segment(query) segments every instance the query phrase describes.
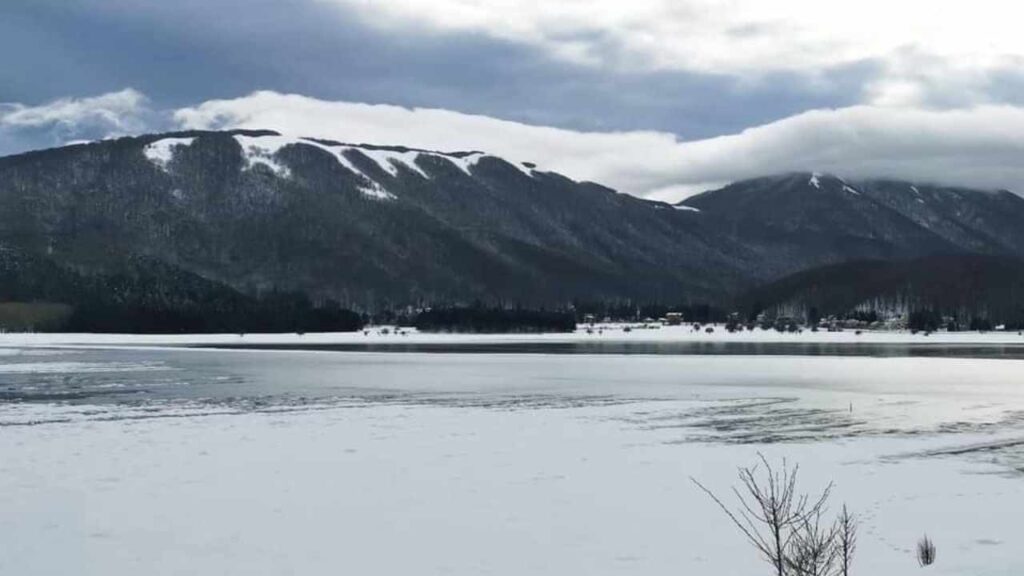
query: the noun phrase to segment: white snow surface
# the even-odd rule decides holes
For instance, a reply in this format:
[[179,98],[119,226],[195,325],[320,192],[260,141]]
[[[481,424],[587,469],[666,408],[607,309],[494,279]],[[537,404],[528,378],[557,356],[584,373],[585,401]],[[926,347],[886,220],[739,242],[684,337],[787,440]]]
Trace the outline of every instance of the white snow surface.
[[164,170],[166,170],[173,157],[176,147],[187,147],[191,145],[195,138],[165,138],[153,142],[147,145],[143,148],[143,152],[147,159],[154,164]]
[[373,160],[385,171],[393,176],[398,176],[399,172],[399,165],[404,166],[426,179],[430,178],[428,174],[421,169],[416,163],[416,159],[419,157],[420,153],[415,151],[399,151],[379,149],[349,147],[346,149],[355,149]]
[[675,204],[674,206],[677,210],[695,212],[699,213],[701,210],[694,207],[681,204]]
[[439,344],[480,343],[563,343],[593,341],[622,342],[679,342],[712,343],[735,342],[764,343],[882,344],[961,345],[1024,345],[1024,336],[1015,331],[912,333],[908,331],[864,331],[859,334],[855,330],[788,333],[759,329],[730,333],[721,325],[712,325],[714,332],[695,331],[689,326],[662,326],[652,325],[652,329],[640,329],[638,323],[595,324],[591,334],[583,324],[573,333],[480,335],[468,334],[419,333],[414,328],[400,328],[404,335],[397,334],[394,326],[369,327],[365,332],[250,334],[100,334],[78,333],[30,333],[16,332],[0,333],[0,347],[110,346],[125,347],[162,345],[174,346],[196,344],[208,345],[277,344],[307,344],[416,343]]
[[290,170],[276,159],[276,155],[280,149],[295,142],[294,140],[283,136],[256,136],[234,135],[235,139],[242,148],[247,167],[250,169],[257,164],[261,164],[269,168],[278,176],[282,178],[290,178]]
[[453,156],[446,156],[446,158],[461,170],[468,175],[472,175],[470,169],[482,158],[486,155],[482,153],[478,152],[474,152],[461,157]]
[[846,502],[862,521],[856,573],[895,576],[917,572],[912,546],[926,531],[939,547],[933,575],[1009,576],[1024,573],[1019,513],[1024,507],[1024,360],[904,357],[450,354],[184,349],[170,347],[192,344],[409,343],[733,342],[835,344],[1023,345],[1017,332],[911,334],[902,332],[781,333],[770,331],[704,333],[683,326],[625,331],[623,325],[598,324],[592,333],[487,336],[396,333],[392,327],[343,334],[185,335],[0,334],[0,378],[87,379],[106,373],[113,386],[147,375],[191,387],[195,370],[300,396],[311,386],[336,386],[339,397],[260,408],[193,401],[117,404],[0,402],[0,574],[163,575],[190,573],[256,576],[286,574],[643,575],[768,573],[767,568],[715,505],[689,481],[692,476],[727,498],[738,466],[752,464],[759,453],[801,464],[803,486],[810,491],[835,480],[835,505]]
[[716,506],[690,482],[692,476],[727,498],[738,466],[753,463],[757,453],[801,464],[801,486],[810,491],[835,480],[835,505],[845,501],[861,520],[856,573],[889,576],[917,573],[912,546],[925,531],[938,544],[938,561],[927,574],[993,576],[1023,573],[1019,511],[1024,507],[1019,447],[1024,438],[1021,360],[792,357],[381,354],[355,353],[176,351],[199,363],[246,378],[264,378],[270,366],[289,376],[288,386],[316,379],[390,392],[388,397],[259,410],[183,404],[155,409],[130,405],[0,404],[0,534],[4,542],[0,573],[24,575],[319,574],[591,575],[758,574],[769,570]]
[[816,173],[813,173],[810,178],[808,184],[815,188],[820,189],[820,174]]
[[843,190],[852,194],[856,195],[860,195],[860,192],[848,185],[844,184],[843,186]]
[[[366,183],[359,188],[366,196],[382,200],[393,200],[397,197],[387,189],[386,183],[379,182],[355,166],[344,154],[349,151],[357,151],[374,161],[379,167],[392,177],[399,175],[399,167],[403,166],[425,179],[431,179],[430,175],[418,165],[417,160],[424,155],[443,158],[451,163],[468,175],[472,175],[471,169],[486,154],[475,152],[458,156],[444,153],[413,150],[393,150],[346,144],[326,144],[306,138],[272,135],[254,136],[236,135],[235,138],[244,149],[248,166],[258,163],[265,164],[281,177],[289,177],[288,168],[275,159],[277,152],[287,145],[302,145],[316,147],[329,153],[346,169],[360,177]],[[533,177],[533,170],[521,163],[511,163],[524,174]]]

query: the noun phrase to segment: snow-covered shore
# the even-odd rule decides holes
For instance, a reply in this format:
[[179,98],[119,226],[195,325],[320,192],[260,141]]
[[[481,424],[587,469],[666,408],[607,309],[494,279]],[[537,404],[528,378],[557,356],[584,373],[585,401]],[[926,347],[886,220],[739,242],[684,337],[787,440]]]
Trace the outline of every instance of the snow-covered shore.
[[[119,347],[115,350],[40,349],[56,342],[43,340],[0,356],[0,377],[7,390],[42,379],[62,389],[119,385],[156,374],[163,397],[125,402],[0,402],[0,574],[104,576],[202,574],[253,576],[289,574],[560,575],[760,574],[765,567],[724,515],[689,481],[691,476],[724,494],[735,481],[736,466],[751,464],[759,451],[800,464],[808,491],[836,481],[835,504],[846,502],[863,520],[855,574],[901,576],[917,569],[911,548],[926,531],[938,545],[939,559],[928,574],[998,576],[1024,573],[1019,513],[1024,507],[1024,391],[1024,360],[799,356],[604,356],[384,353],[323,354],[306,352],[133,349],[134,340],[91,342],[72,338],[62,344]],[[206,398],[217,386],[228,386],[225,398]],[[411,334],[403,338],[454,338]],[[604,337],[579,333],[560,338]]]
[[844,344],[912,344],[987,345],[1024,344],[1024,336],[1015,331],[969,332],[939,332],[928,334],[903,331],[869,331],[815,332],[787,333],[759,329],[729,333],[720,325],[712,326],[714,332],[696,331],[689,326],[663,326],[651,329],[624,328],[637,325],[609,324],[589,328],[582,327],[572,333],[481,335],[477,334],[454,334],[420,333],[411,328],[372,327],[360,332],[337,333],[225,334],[172,334],[168,335],[134,334],[22,333],[0,333],[0,346],[52,346],[75,345],[83,346],[184,345],[227,345],[234,346],[279,344],[292,345],[401,343],[406,344],[567,343],[597,341],[620,342],[762,342]]
[[529,410],[417,405],[335,406],[318,410],[217,415],[190,415],[134,420],[77,420],[45,426],[7,427],[0,436],[0,532],[5,540],[0,572],[7,574],[149,575],[194,574],[244,575],[317,574],[595,575],[764,574],[766,568],[715,506],[689,482],[690,475],[724,493],[735,481],[735,465],[752,463],[756,452],[801,463],[808,490],[836,479],[836,497],[858,513],[863,523],[856,573],[895,576],[917,570],[911,548],[925,531],[938,543],[940,561],[929,573],[939,575],[1008,575],[1021,573],[1019,513],[1024,503],[1020,480],[995,463],[924,455],[950,448],[1012,441],[1013,435],[974,433],[956,436],[872,436],[839,441],[752,445],[683,441],[679,428],[652,426],[679,406],[643,402]]

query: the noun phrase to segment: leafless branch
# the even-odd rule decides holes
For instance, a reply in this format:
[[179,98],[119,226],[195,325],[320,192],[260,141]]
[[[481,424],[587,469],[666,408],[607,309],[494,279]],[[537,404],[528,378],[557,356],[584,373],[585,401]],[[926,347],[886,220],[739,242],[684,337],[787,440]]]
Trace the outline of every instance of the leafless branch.
[[[816,499],[799,492],[797,486],[799,466],[791,466],[784,459],[780,467],[773,467],[763,455],[758,453],[759,463],[753,466],[740,468],[738,474],[740,485],[732,489],[738,503],[733,510],[708,488],[695,479],[690,479],[718,505],[766,560],[773,566],[776,576],[787,576],[792,569],[787,558],[788,553],[824,545],[828,550],[815,550],[815,554],[831,555],[834,566],[835,558],[832,544],[835,540],[835,528],[822,528],[821,519],[832,490],[831,482]],[[812,576],[822,576],[823,572],[811,572]],[[808,533],[813,527],[813,535]]]
[[848,511],[847,506],[844,504],[836,522],[837,526],[837,539],[836,543],[838,554],[838,574],[841,576],[849,576],[857,543],[858,519]]
[[803,519],[798,527],[794,532],[790,543],[786,551],[786,564],[791,575],[796,576],[833,576],[839,558],[839,548],[837,544],[839,536],[839,523],[828,525],[823,521],[823,511],[819,509],[814,515]]

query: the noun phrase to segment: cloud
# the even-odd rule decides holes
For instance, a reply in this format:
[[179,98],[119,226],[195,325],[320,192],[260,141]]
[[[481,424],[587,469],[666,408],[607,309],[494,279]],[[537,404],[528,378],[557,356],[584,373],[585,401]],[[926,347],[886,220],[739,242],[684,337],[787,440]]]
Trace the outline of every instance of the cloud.
[[[585,66],[633,70],[669,70],[756,77],[769,70],[817,74],[835,67],[865,61],[879,61],[883,75],[865,89],[864,104],[940,104],[946,88],[970,86],[964,94],[978,97],[973,103],[988,102],[989,76],[1020,68],[1020,54],[1024,54],[1024,36],[1017,30],[1024,8],[1001,0],[936,0],[833,2],[817,0],[636,0],[625,2],[617,0],[468,0],[318,0],[347,8],[374,26],[393,31],[431,31],[440,35],[479,35],[539,47],[555,58]],[[926,72],[914,65],[926,58],[938,64]]]
[[970,3],[948,0],[893,2],[889,0],[865,0],[855,3],[836,3],[817,0],[685,0],[635,0],[629,3],[618,0],[478,0],[319,0],[358,9],[365,19],[380,26],[403,26],[432,29],[440,33],[481,33],[499,38],[540,45],[566,59],[605,64],[623,64],[714,72],[818,68],[882,56],[911,46],[939,56],[972,58],[978,64],[990,59],[1024,52],[1024,41],[1016,30],[1020,8],[1008,7],[1004,0],[976,0]]
[[155,115],[148,107],[148,100],[141,92],[130,88],[93,97],[77,98],[63,98],[39,105],[28,105],[21,103],[0,103],[0,136],[5,141],[0,147],[0,152],[11,152],[31,148],[57,145],[76,140],[102,138],[141,132],[153,127]]
[[175,121],[184,128],[268,128],[295,135],[322,137],[349,142],[402,145],[439,150],[481,150],[514,160],[536,162],[542,168],[560,172],[576,179],[596,181],[638,196],[674,200],[730,181],[790,171],[823,171],[850,177],[886,177],[996,189],[1006,188],[1024,192],[1024,169],[1019,161],[1024,153],[1024,108],[1009,106],[983,106],[951,110],[865,106],[810,111],[727,136],[682,142],[672,134],[652,131],[584,132],[526,124],[444,110],[327,101],[266,91],[235,99],[210,101],[174,112]]
[[[864,82],[880,70],[874,63],[863,63],[829,70],[812,78],[793,73],[764,74],[755,80],[726,75],[678,71],[611,70],[553,59],[542,47],[476,33],[440,34],[426,26],[395,31],[366,23],[376,8],[353,7],[313,0],[278,2],[267,0],[176,0],[172,2],[140,2],[136,0],[8,1],[0,18],[0,52],[20,55],[0,65],[0,99],[37,104],[70,94],[91,95],[131,86],[150,96],[152,107],[179,107],[210,99],[246,94],[259,89],[295,92],[326,99],[442,108],[576,130],[618,130],[657,129],[693,138],[724,134],[814,108],[859,103]],[[1002,93],[1010,97],[1023,92],[1009,85]]]
[[36,128],[57,125],[71,128],[84,124],[95,124],[104,125],[115,131],[131,130],[138,128],[138,119],[146,105],[146,96],[131,88],[88,98],[64,98],[41,105],[31,106],[18,103],[0,103],[0,126],[19,128]]
[[614,132],[583,132],[521,123],[445,110],[327,101],[296,95],[287,95],[263,91],[242,98],[208,101],[197,106],[180,109],[173,115],[179,125],[186,128],[219,129],[240,127],[273,129],[293,135],[329,138],[352,143],[393,144],[444,151],[481,150],[512,160],[535,162],[543,168],[622,187],[626,191],[640,192],[665,183],[663,177],[679,159],[675,157],[678,142],[672,134],[649,131]]

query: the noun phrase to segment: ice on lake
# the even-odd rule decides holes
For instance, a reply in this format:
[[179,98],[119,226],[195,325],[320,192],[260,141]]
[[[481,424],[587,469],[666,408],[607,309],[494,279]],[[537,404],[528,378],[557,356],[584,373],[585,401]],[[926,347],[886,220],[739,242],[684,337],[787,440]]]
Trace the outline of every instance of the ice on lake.
[[888,576],[916,571],[913,543],[927,531],[940,552],[929,574],[1020,574],[1024,568],[1018,517],[1024,506],[1024,360],[893,355],[544,354],[540,348],[526,352],[364,352],[127,348],[116,342],[9,342],[0,363],[0,574],[499,574],[767,574],[756,554],[689,477],[727,494],[738,466],[752,463],[758,452],[799,463],[808,490],[836,481],[835,504],[846,502],[864,520],[855,573]]

